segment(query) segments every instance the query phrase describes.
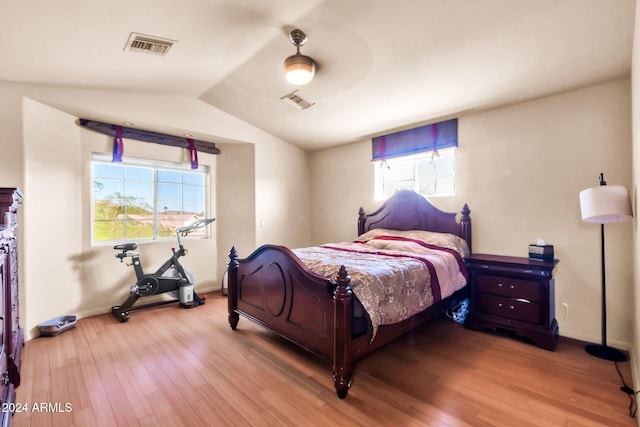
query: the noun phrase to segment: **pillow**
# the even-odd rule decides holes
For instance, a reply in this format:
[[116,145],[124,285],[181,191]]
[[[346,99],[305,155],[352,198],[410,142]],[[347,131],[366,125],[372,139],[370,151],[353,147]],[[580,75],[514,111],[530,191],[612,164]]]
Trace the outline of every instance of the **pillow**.
[[373,229],[359,236],[357,241],[366,242],[380,236],[390,236],[422,241],[425,243],[454,250],[464,257],[470,255],[469,247],[466,241],[455,234],[435,232],[422,230],[406,230],[408,231],[385,229],[380,228],[378,229]]

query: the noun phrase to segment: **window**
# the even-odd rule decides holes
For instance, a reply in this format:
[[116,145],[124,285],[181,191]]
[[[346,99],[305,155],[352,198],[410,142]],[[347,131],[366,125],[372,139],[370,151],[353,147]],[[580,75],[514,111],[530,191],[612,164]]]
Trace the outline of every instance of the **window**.
[[[136,159],[126,159],[122,162],[112,163],[109,155],[93,154],[92,162],[92,242],[97,244],[117,242],[129,240],[154,240],[174,237],[176,228],[193,222],[198,218],[207,217],[207,187],[209,171],[207,167],[200,166],[197,170],[193,170],[187,165],[175,163]],[[206,236],[205,228],[190,234],[194,236]]]
[[446,196],[455,194],[455,149],[458,145],[458,118],[422,126],[372,138],[372,161],[377,165],[375,177],[375,197],[382,200],[397,191],[405,189],[411,189],[425,196]]
[[411,189],[425,196],[449,196],[455,194],[455,148],[440,150],[437,156],[431,152],[401,157],[375,162],[376,168],[376,199],[383,199],[402,189]]

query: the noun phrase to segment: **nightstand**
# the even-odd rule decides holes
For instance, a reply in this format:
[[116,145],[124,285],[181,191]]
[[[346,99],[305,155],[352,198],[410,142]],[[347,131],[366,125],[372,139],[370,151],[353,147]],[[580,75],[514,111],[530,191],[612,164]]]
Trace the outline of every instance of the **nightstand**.
[[554,287],[553,270],[559,260],[547,261],[532,260],[528,258],[482,254],[475,254],[464,258],[469,274],[470,296],[470,310],[465,326],[471,329],[491,328],[508,330],[528,339],[538,346],[552,351],[557,343],[559,330],[555,315]]

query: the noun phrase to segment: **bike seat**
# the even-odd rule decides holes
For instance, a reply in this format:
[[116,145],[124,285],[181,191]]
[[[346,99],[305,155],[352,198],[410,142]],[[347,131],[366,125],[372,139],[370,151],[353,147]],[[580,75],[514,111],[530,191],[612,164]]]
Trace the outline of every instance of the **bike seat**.
[[119,250],[126,251],[133,250],[137,249],[137,243],[133,242],[135,243],[128,243],[116,245],[112,248],[115,250]]

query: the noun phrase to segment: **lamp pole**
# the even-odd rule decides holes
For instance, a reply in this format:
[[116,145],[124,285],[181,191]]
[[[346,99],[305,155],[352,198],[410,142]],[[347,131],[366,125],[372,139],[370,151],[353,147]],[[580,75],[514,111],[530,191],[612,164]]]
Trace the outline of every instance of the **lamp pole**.
[[602,337],[602,345],[607,348],[607,326],[606,303],[606,284],[605,261],[605,241],[604,224],[601,224],[601,281],[602,285],[601,296],[601,302],[602,306],[601,313]]

